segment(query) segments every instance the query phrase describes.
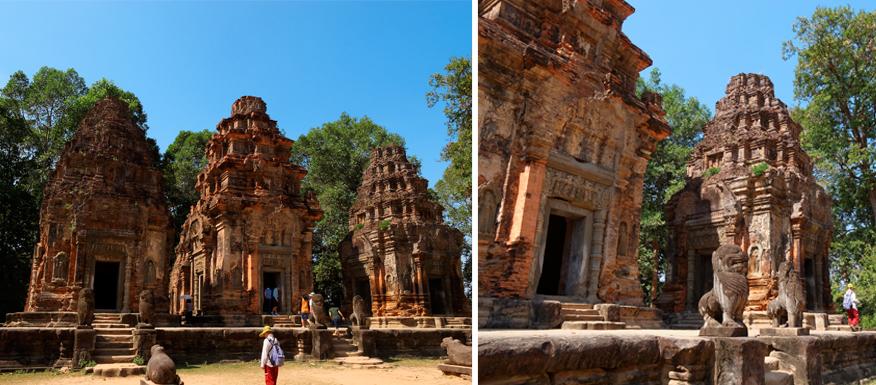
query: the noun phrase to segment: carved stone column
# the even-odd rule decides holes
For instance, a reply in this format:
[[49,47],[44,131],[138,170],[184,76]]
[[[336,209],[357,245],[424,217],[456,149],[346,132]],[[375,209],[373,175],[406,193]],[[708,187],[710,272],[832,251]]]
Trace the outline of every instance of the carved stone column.
[[687,283],[686,288],[687,292],[686,299],[686,310],[696,310],[696,303],[699,298],[695,298],[694,291],[695,277],[696,263],[696,259],[694,250],[688,250],[687,254]]
[[587,289],[585,301],[589,303],[599,303],[597,295],[600,271],[603,255],[603,249],[605,222],[607,210],[603,208],[596,211],[594,217],[593,223],[592,244],[592,251],[588,263],[586,275],[588,280],[587,285]]

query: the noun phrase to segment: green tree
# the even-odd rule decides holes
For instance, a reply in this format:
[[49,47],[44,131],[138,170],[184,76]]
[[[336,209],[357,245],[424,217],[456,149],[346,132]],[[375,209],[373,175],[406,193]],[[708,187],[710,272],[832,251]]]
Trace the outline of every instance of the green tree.
[[36,197],[31,193],[26,185],[29,170],[35,166],[32,154],[26,144],[30,132],[24,119],[8,105],[12,103],[7,99],[0,99],[0,267],[0,315],[10,312],[22,311],[30,276],[31,267],[30,263],[32,250],[37,239],[38,227],[38,205]]
[[308,172],[302,183],[303,190],[314,190],[324,212],[324,218],[316,224],[313,237],[314,275],[315,289],[325,295],[330,303],[339,303],[343,294],[340,259],[337,247],[349,232],[349,210],[356,198],[357,189],[361,183],[361,177],[368,163],[371,149],[391,144],[404,145],[404,141],[399,135],[389,132],[367,117],[355,118],[343,113],[338,119],[312,129],[306,134],[300,136],[292,148],[291,161],[307,168]]
[[28,135],[24,138],[28,151],[32,152],[35,165],[33,172],[29,174],[25,183],[28,189],[38,197],[41,197],[42,189],[64,146],[75,130],[75,126],[64,123],[70,104],[86,93],[87,88],[84,81],[73,68],[63,71],[48,67],[42,67],[34,74],[32,82],[22,71],[14,72],[2,90],[2,95],[11,111],[18,117],[25,120],[29,128]]
[[876,224],[876,124],[876,12],[855,12],[850,7],[818,8],[810,18],[799,17],[793,27],[795,38],[784,43],[783,50],[785,60],[797,57],[794,86],[796,99],[806,104],[796,115],[806,129],[803,133],[803,145],[815,162],[836,203],[837,213],[848,224],[858,227]]
[[211,131],[205,130],[195,132],[183,130],[179,132],[173,143],[168,146],[162,158],[162,171],[164,176],[165,192],[174,225],[178,233],[186,219],[192,206],[199,200],[199,194],[195,188],[197,176],[207,163],[206,154],[206,146],[212,135]]
[[694,147],[702,138],[702,128],[712,118],[709,109],[694,97],[686,97],[684,89],[676,85],[662,84],[660,70],[654,67],[651,71],[648,81],[639,78],[636,91],[640,94],[646,91],[659,93],[663,98],[663,107],[666,112],[666,118],[672,130],[672,134],[658,145],[649,162],[644,177],[642,212],[640,223],[638,262],[640,273],[640,280],[646,303],[652,303],[652,284],[655,271],[659,277],[665,270],[665,251],[663,246],[667,244],[668,233],[665,221],[665,205],[672,196],[683,188],[686,182],[686,165],[690,154]]
[[91,107],[99,100],[108,96],[115,96],[128,103],[135,121],[140,128],[147,130],[146,115],[138,98],[132,93],[122,90],[109,80],[101,79],[86,88],[84,79],[73,69],[63,71],[48,67],[41,67],[30,81],[22,71],[14,72],[0,94],[12,114],[26,121],[29,131],[25,140],[27,151],[31,152],[35,163],[25,183],[31,193],[41,200],[42,190],[57,162],[65,145],[73,135],[80,121]]
[[[799,17],[793,25],[794,39],[783,44],[784,60],[797,59],[794,86],[796,99],[803,105],[792,111],[792,117],[804,127],[801,137],[803,146],[814,162],[816,176],[832,196],[835,229],[829,256],[833,286],[839,290],[849,282],[857,283],[859,296],[865,301],[876,301],[876,248],[871,247],[876,241],[876,234],[873,229],[876,224],[876,114],[876,12],[855,11],[849,7],[817,8],[811,17]],[[861,313],[871,328],[876,320],[876,312],[872,306],[864,306]]]
[[465,234],[466,243],[462,254],[463,276],[466,287],[466,293],[471,297],[472,265],[471,255],[472,181],[472,72],[470,59],[462,57],[452,58],[442,73],[436,73],[431,76],[429,83],[431,89],[426,96],[428,106],[433,107],[442,102],[444,106],[444,113],[447,119],[446,124],[450,141],[443,149],[441,159],[450,162],[442,177],[435,185],[435,192],[445,210],[448,223]]

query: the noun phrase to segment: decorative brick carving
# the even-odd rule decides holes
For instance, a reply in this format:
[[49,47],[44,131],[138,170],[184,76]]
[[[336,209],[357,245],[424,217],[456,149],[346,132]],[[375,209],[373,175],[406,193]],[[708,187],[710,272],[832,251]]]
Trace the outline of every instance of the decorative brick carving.
[[684,189],[673,196],[667,206],[667,220],[670,230],[668,281],[658,304],[664,311],[677,312],[694,309],[696,301],[711,285],[711,268],[706,258],[721,244],[736,244],[749,253],[748,281],[750,290],[746,310],[765,310],[769,301],[777,296],[777,272],[781,263],[788,259],[804,285],[807,310],[828,311],[831,305],[827,255],[832,234],[831,199],[812,175],[812,161],[801,148],[799,138],[802,128],[792,120],[785,104],[775,97],[773,85],[768,77],[755,74],[739,74],[731,78],[724,97],[716,103],[716,117],[705,126],[703,140],[695,147],[687,166],[688,182]]
[[[525,302],[540,294],[565,296],[574,301],[643,304],[636,259],[639,217],[641,209],[644,170],[656,144],[670,134],[658,94],[645,94],[640,98],[634,93],[638,73],[651,64],[651,60],[622,33],[621,26],[634,9],[622,0],[590,1],[562,1],[484,0],[479,2],[479,147],[478,156],[479,232],[479,295],[484,298],[518,299]],[[553,237],[555,232],[567,232],[566,237]]]
[[463,243],[463,234],[443,223],[442,208],[428,192],[428,183],[409,162],[403,147],[388,146],[372,150],[370,161],[357,192],[357,198],[350,211],[350,232],[340,246],[347,305],[349,310],[353,296],[363,296],[365,312],[373,316],[421,316],[435,314],[470,316],[470,306],[463,292],[460,255]]
[[[162,173],[157,169],[158,154],[154,145],[148,141],[143,131],[134,124],[127,104],[115,98],[107,98],[97,102],[80,123],[72,139],[66,144],[52,177],[46,187],[40,214],[40,237],[35,249],[32,273],[25,311],[32,312],[77,311],[79,295],[83,288],[95,288],[91,304],[99,310],[133,312],[138,310],[138,293],[146,287],[165,287],[172,228],[162,189]],[[156,298],[155,309],[167,312],[167,298]],[[153,280],[144,281],[148,264],[156,268]]]
[[193,207],[182,229],[168,291],[173,299],[172,312],[178,314],[184,312],[185,304],[179,298],[184,295],[192,296],[195,313],[206,315],[252,315],[262,313],[265,284],[263,280],[269,273],[279,291],[279,311],[284,312],[296,311],[299,298],[312,290],[311,254],[313,225],[323,216],[315,195],[300,191],[300,183],[306,173],[305,169],[288,161],[293,140],[284,137],[266,112],[266,103],[258,97],[243,96],[233,104],[231,116],[222,120],[206,148],[208,164],[198,176],[196,187],[201,197]]

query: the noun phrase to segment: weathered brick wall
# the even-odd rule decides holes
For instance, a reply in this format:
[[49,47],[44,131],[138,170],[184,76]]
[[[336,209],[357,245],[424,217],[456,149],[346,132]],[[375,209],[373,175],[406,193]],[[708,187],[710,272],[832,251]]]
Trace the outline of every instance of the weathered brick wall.
[[71,359],[74,345],[74,328],[4,328],[0,327],[0,369],[6,368],[11,369],[23,367],[53,367],[59,358]]
[[[260,358],[263,339],[257,336],[263,328],[157,328],[157,344],[163,346],[168,355],[179,365],[187,362],[191,364],[235,359],[244,360],[254,360]],[[305,343],[305,352],[310,353],[311,339],[309,330],[303,329],[289,329],[279,328],[274,330],[274,334],[278,339],[288,359],[292,358],[297,352],[297,340],[302,339]]]

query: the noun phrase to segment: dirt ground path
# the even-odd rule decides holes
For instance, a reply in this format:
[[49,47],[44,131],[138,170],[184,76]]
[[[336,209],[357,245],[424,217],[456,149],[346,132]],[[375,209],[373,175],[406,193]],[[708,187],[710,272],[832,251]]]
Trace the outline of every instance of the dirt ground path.
[[[460,385],[471,384],[471,380],[443,375],[435,366],[441,361],[416,359],[417,360],[402,360],[392,363],[390,369],[354,369],[327,363],[310,364],[306,363],[289,363],[280,369],[278,385],[302,384],[319,385],[349,384],[354,385],[388,385],[392,384],[407,385]],[[205,365],[198,367],[181,369],[177,372],[186,385],[255,385],[264,383],[264,374],[255,362]],[[26,374],[0,374],[0,385],[94,385],[139,385],[139,377],[115,378],[106,378],[80,374],[30,373]]]

